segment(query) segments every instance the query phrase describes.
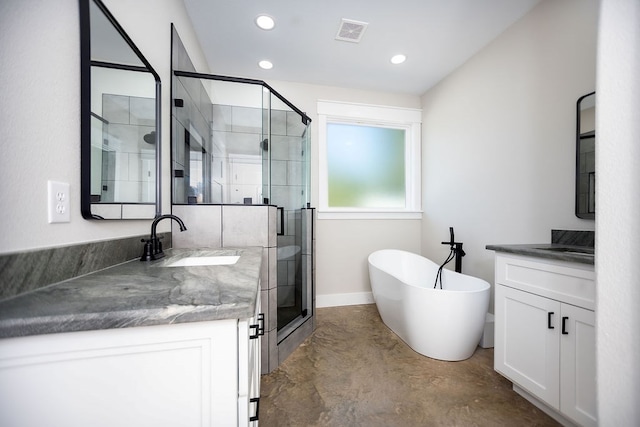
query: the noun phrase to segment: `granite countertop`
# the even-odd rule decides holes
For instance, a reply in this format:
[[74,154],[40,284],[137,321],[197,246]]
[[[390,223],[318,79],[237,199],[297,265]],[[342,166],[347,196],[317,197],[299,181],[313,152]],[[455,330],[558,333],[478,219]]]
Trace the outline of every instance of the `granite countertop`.
[[[0,301],[0,338],[78,331],[107,329],[252,317],[255,311],[259,290],[262,247],[245,248],[199,249],[170,249],[165,251],[166,257],[156,261],[142,262],[137,259],[83,276],[71,279]],[[166,266],[182,258],[194,256],[218,256],[223,255],[241,255],[234,265],[174,267]]]
[[594,248],[592,247],[551,243],[544,243],[542,244],[517,244],[495,245],[487,245],[486,249],[495,251],[548,259],[594,265]]

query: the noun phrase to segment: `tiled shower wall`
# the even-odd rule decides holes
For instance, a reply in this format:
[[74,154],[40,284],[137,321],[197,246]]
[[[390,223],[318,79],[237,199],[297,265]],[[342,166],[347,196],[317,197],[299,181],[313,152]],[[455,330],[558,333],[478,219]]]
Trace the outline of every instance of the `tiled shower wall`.
[[[263,204],[263,182],[262,168],[263,152],[262,137],[263,133],[262,122],[262,109],[242,106],[213,104],[213,114],[211,119],[213,152],[212,161],[212,179],[216,184],[213,188],[219,203],[237,204]],[[260,88],[256,87],[256,93]]]
[[[271,195],[270,202],[289,209],[298,208],[304,205],[305,195],[304,162],[309,153],[305,153],[301,142],[305,127],[298,114],[292,111],[271,109],[270,137],[265,148],[261,141],[263,136],[268,130],[262,126],[262,115],[267,113],[264,109],[241,106],[213,104],[212,138],[215,164],[223,163],[221,176],[216,176],[217,181],[238,190],[247,197],[252,197],[252,204],[262,204],[262,198],[255,197],[255,187],[263,182],[262,172],[269,170],[271,175]],[[239,179],[226,173],[223,166],[230,162],[240,163],[249,161],[253,156],[259,162],[261,156],[264,163],[261,168],[258,162],[255,167],[259,172],[256,180],[250,181]],[[239,146],[252,147],[252,156],[230,158],[220,147],[230,147]],[[223,203],[243,203],[243,197],[235,198],[225,199]]]
[[301,141],[306,127],[301,121],[299,115],[293,111],[271,110],[271,139],[270,143],[271,157],[271,198],[277,205],[285,207],[285,210],[293,210],[305,205],[304,201],[308,198],[305,192],[305,162],[310,154],[304,151],[304,145]]
[[[99,194],[101,202],[149,203],[155,201],[155,158],[156,149],[155,144],[147,143],[143,137],[155,130],[155,99],[108,94],[103,94],[102,102],[102,110],[103,118],[109,123],[103,125],[103,143],[105,147],[102,154],[108,158],[102,161],[102,189],[92,189],[92,194]],[[109,151],[109,146],[118,148],[116,150]]]
[[[202,161],[203,165],[211,164],[211,132],[210,125],[212,114],[212,106],[208,99],[208,94],[199,79],[174,77],[172,87],[174,100],[172,119],[172,171],[182,171],[183,176],[173,176],[173,200],[183,203],[187,202],[189,196],[196,196],[190,193],[190,180],[192,171],[190,169],[190,156],[195,154],[203,157]],[[216,193],[208,190],[212,184],[210,172],[208,181],[202,184],[207,188],[199,189],[206,197]],[[199,200],[200,203],[220,203],[220,200],[205,199],[207,200]],[[193,140],[187,142],[185,131],[189,132],[192,136]],[[199,152],[197,145],[205,148],[206,153],[202,153],[202,147]],[[181,101],[183,106],[177,107],[175,101]],[[200,139],[200,143],[195,143],[195,139]]]

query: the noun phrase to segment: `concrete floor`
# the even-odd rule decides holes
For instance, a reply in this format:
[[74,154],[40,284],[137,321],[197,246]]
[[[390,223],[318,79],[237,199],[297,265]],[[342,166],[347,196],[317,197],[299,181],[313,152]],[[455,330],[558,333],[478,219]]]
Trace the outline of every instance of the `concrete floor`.
[[459,362],[445,362],[431,359],[416,353],[383,324],[374,304],[354,306],[324,308],[317,310],[317,329],[277,370],[262,377],[259,425],[263,427],[359,426],[558,426],[556,422],[513,391],[509,382],[493,370],[493,349],[478,349],[470,359]]

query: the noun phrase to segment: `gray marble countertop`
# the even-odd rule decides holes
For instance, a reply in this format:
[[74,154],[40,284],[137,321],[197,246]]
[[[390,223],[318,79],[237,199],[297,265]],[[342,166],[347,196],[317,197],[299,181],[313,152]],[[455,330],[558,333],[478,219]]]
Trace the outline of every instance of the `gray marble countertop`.
[[486,249],[495,251],[548,259],[594,265],[594,248],[582,246],[543,243],[543,244],[486,245]]
[[[0,301],[0,338],[78,331],[92,330],[253,317],[257,301],[263,248],[245,248],[197,249],[170,249],[165,251],[166,257],[156,261],[142,262],[137,259],[83,276],[71,279]],[[182,258],[196,256],[217,256],[222,255],[241,255],[234,265],[174,267],[166,266]]]

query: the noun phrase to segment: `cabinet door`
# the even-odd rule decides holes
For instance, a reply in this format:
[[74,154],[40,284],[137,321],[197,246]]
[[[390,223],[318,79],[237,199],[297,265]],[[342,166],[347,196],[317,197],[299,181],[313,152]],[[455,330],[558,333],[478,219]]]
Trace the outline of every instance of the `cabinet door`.
[[559,302],[497,284],[495,294],[495,335],[494,366],[496,370],[557,410],[559,410],[559,330],[560,306]]
[[0,345],[0,424],[4,426],[41,427],[101,427],[124,426],[148,427],[165,426],[195,427],[212,426],[236,426],[237,336],[236,321],[231,320],[214,321],[41,335],[4,339]]
[[575,421],[584,426],[597,426],[596,409],[596,362],[595,333],[595,315],[593,311],[587,310],[567,304],[562,304],[561,349],[560,368],[561,376],[561,411]]

